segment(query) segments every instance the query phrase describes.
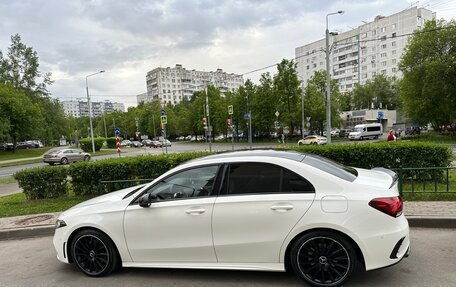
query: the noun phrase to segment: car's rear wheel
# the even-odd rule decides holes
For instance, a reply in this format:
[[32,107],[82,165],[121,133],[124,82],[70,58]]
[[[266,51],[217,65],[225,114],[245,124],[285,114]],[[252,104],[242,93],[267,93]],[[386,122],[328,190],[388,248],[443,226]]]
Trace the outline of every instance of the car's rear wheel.
[[72,242],[71,248],[71,252],[73,260],[81,271],[88,276],[99,277],[107,275],[116,269],[119,263],[119,256],[111,240],[104,234],[95,230],[82,230],[77,234]]
[[90,162],[90,156],[86,155],[85,157],[84,155],[84,161],[88,162],[89,160]]
[[68,159],[66,158],[62,158],[60,162],[63,166],[64,165],[68,164]]
[[302,279],[315,286],[339,286],[349,277],[355,268],[356,260],[356,252],[350,243],[342,236],[335,233],[324,231],[318,231],[305,234],[293,244],[290,255],[291,265],[293,269]]
[[298,145],[301,146],[304,144],[301,142],[299,142]]

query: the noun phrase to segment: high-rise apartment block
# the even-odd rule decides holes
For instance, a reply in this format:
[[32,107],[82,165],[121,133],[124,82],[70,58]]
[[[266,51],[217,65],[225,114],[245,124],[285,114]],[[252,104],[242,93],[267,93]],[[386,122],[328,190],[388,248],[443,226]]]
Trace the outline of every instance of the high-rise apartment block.
[[228,74],[221,69],[209,72],[192,70],[188,70],[184,68],[179,63],[173,68],[168,67],[166,68],[158,67],[148,72],[146,77],[147,91],[147,95],[138,95],[138,104],[140,101],[149,101],[152,99],[159,99],[164,104],[172,103],[176,104],[185,98],[189,99],[194,92],[203,90],[208,85],[213,85],[219,88],[222,94],[229,91],[233,91],[243,84],[243,77],[232,73]]
[[[65,115],[75,117],[89,116],[89,109],[88,102],[80,100],[74,101],[62,101],[61,104],[64,111]],[[125,112],[125,106],[121,103],[111,102],[107,100],[103,102],[91,102],[92,112],[92,116],[101,116],[105,114],[110,112],[117,111]]]
[[[379,74],[400,78],[401,74],[397,67],[410,35],[416,30],[422,28],[425,21],[435,19],[436,15],[432,11],[422,8],[413,7],[387,17],[377,16],[374,21],[366,23],[352,30],[338,34],[333,33],[330,37],[330,68],[331,78],[338,82],[341,92],[351,91],[355,83],[362,84]],[[325,45],[325,39],[320,40],[294,49],[297,64],[298,74],[305,83],[313,76],[315,71],[326,70]]]

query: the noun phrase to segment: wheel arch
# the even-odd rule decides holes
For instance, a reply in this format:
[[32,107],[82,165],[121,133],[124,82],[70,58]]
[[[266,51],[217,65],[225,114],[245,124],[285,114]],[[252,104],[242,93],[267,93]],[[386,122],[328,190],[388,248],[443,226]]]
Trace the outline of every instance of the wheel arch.
[[73,260],[71,252],[71,246],[76,235],[77,234],[81,231],[86,230],[93,230],[101,233],[105,235],[111,242],[114,247],[120,263],[120,265],[122,261],[119,250],[117,246],[114,241],[107,233],[100,229],[94,227],[88,226],[83,226],[85,227],[80,227],[72,231],[71,235],[68,238],[66,246],[66,252],[68,260],[69,263],[73,263]]
[[308,233],[321,231],[329,232],[340,235],[341,236],[348,240],[355,250],[356,252],[356,257],[363,266],[365,270],[365,263],[364,256],[360,248],[356,242],[355,240],[354,240],[348,235],[338,230],[330,228],[314,228],[303,231],[295,236],[293,238],[288,244],[285,253],[284,262],[285,268],[288,272],[292,270],[290,263],[290,255],[293,244],[302,236]]

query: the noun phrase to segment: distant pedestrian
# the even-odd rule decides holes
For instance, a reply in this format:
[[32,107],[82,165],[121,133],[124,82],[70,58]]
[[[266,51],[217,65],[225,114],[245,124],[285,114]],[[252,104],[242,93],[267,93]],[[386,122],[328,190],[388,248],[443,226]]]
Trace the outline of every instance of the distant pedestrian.
[[387,141],[396,141],[396,136],[394,134],[394,130],[390,130],[387,137]]
[[285,136],[283,132],[281,136],[282,142],[283,145],[285,142]]

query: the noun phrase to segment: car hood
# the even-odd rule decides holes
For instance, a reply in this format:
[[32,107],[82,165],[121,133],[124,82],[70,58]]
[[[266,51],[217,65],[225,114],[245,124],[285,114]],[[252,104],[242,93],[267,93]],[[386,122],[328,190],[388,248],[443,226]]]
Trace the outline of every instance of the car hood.
[[366,170],[368,169],[355,168],[358,172],[358,176],[354,182],[365,185],[376,186],[381,188],[385,188],[389,189],[392,185],[395,179],[391,174],[395,174],[389,170],[385,169],[376,169]]
[[96,197],[78,204],[71,208],[71,209],[89,206],[103,203],[112,202],[116,202],[121,200],[129,193],[135,190],[138,190],[144,186],[145,184],[141,185],[140,185],[120,190]]

